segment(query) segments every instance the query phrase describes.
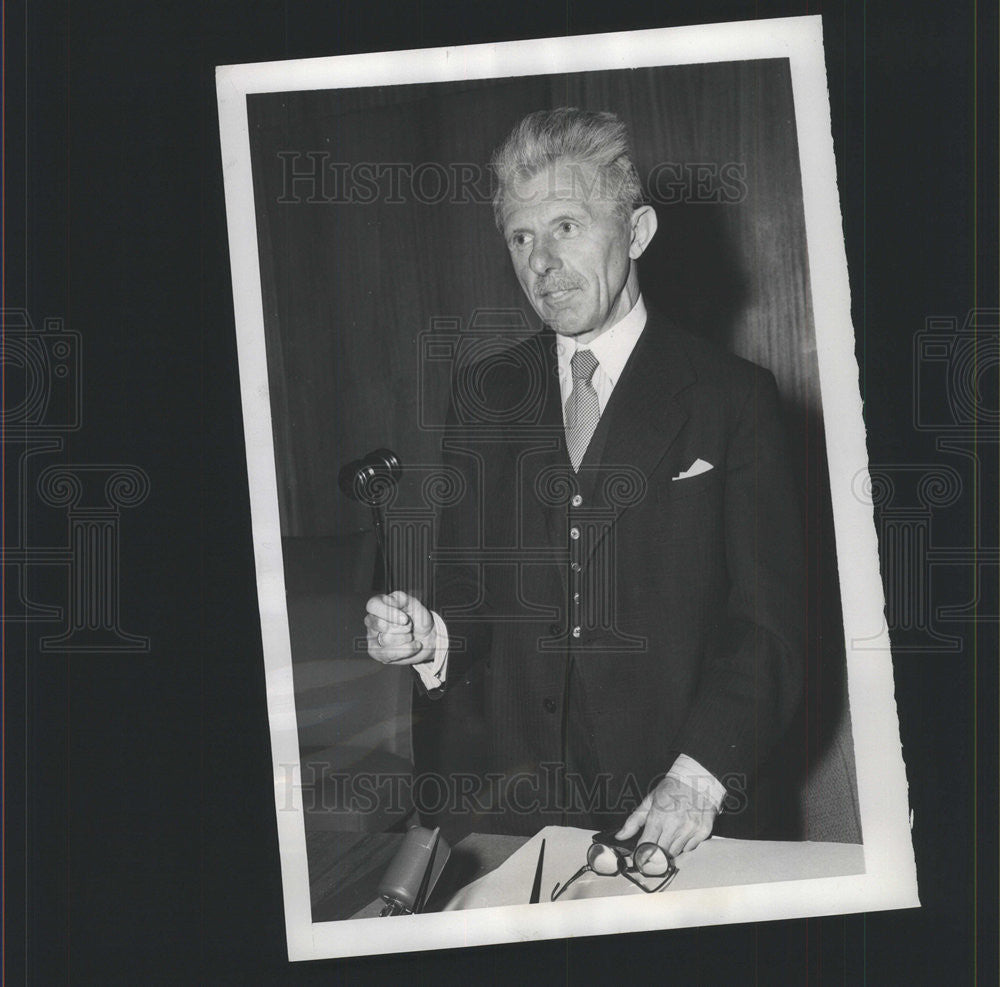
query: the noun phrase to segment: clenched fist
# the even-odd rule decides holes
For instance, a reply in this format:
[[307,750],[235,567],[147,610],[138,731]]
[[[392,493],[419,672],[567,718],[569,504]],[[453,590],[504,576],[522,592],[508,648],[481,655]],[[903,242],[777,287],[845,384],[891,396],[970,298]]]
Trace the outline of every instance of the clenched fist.
[[430,612],[417,598],[400,591],[395,591],[391,594],[374,596],[367,602],[367,612],[364,623],[367,629],[368,653],[374,659],[385,664],[412,665],[433,659],[436,640],[434,621]]

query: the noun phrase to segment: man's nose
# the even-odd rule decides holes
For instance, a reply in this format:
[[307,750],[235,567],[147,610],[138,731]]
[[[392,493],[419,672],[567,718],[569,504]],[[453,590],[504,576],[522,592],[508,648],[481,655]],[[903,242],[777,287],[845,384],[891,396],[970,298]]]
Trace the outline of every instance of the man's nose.
[[529,258],[529,265],[532,271],[540,276],[562,267],[562,262],[547,239],[535,239]]

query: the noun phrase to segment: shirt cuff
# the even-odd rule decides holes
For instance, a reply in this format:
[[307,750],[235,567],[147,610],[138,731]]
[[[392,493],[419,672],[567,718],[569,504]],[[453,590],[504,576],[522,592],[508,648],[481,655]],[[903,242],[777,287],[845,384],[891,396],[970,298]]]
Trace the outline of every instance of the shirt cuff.
[[431,615],[433,620],[435,637],[432,657],[423,662],[412,666],[419,675],[425,687],[430,691],[440,688],[445,682],[447,671],[449,644],[449,639],[445,623],[437,613],[432,610]]
[[724,785],[694,759],[682,753],[678,755],[667,775],[686,784],[700,794],[705,794],[718,812],[721,808],[726,792]]

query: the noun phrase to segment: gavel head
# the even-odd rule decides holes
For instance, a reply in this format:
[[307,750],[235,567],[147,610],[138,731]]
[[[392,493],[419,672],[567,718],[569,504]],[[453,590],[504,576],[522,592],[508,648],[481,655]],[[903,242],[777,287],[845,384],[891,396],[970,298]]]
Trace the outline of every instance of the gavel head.
[[372,507],[383,505],[389,500],[402,472],[401,464],[396,454],[386,449],[376,449],[360,459],[351,462],[342,467],[338,476],[338,485],[342,493],[348,497]]

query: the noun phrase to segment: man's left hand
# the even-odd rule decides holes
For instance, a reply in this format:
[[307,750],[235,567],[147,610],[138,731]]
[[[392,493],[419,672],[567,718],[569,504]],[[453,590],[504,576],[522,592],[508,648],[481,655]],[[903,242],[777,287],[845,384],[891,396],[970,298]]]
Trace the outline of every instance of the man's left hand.
[[701,791],[689,784],[668,774],[628,818],[616,835],[617,839],[628,839],[641,829],[642,833],[639,843],[657,843],[672,857],[677,857],[680,853],[692,850],[711,835],[717,810],[707,792]]

